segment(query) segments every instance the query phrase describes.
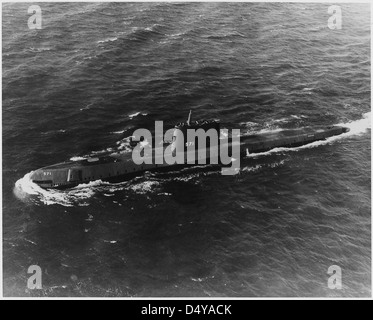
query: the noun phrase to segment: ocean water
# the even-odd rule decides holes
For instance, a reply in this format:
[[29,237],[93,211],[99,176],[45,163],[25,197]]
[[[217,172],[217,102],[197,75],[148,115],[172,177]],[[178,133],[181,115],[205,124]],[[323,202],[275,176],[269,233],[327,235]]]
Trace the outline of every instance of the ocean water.
[[[283,3],[42,3],[42,30],[29,30],[27,24],[29,3],[3,3],[2,8],[2,40],[3,238],[3,280],[5,296],[104,296],[141,297],[145,296],[252,297],[362,297],[371,295],[371,237],[370,4],[342,4],[342,30],[327,28],[329,4]],[[128,138],[136,128],[154,128],[154,120],[163,120],[168,127],[186,119],[190,108],[195,119],[220,119],[223,128],[240,129],[242,134],[318,125],[343,124],[351,128],[349,134],[295,149],[279,149],[242,161],[240,173],[234,176],[222,176],[220,172],[199,168],[159,174],[149,173],[127,182],[112,184],[97,181],[65,191],[42,190],[29,181],[30,172],[42,166],[108,151],[128,152]],[[27,269],[32,264],[42,268],[43,290],[27,290]],[[342,290],[328,289],[328,267],[338,265],[342,271]]]

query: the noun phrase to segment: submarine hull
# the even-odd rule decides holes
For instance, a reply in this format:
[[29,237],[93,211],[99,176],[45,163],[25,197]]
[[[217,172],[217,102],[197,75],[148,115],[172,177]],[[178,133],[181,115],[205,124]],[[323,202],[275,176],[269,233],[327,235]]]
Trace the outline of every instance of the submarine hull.
[[272,132],[249,135],[241,138],[241,145],[247,148],[241,148],[241,153],[247,149],[248,149],[249,153],[260,153],[269,151],[275,148],[294,148],[314,142],[324,140],[330,137],[339,135],[347,132],[350,129],[340,126],[330,126],[325,128],[305,128],[282,130]]
[[[131,152],[122,154],[114,154],[106,156],[75,161],[68,161],[41,168],[33,172],[30,177],[33,182],[44,188],[50,188],[63,189],[68,188],[98,180],[113,182],[125,181],[142,174],[147,171],[165,171],[178,169],[187,166],[192,166],[197,164],[197,162],[182,165],[178,164],[170,165],[163,161],[162,164],[156,164],[154,160],[151,164],[143,164],[139,165],[133,162]],[[282,130],[277,132],[263,133],[256,134],[240,137],[240,153],[242,158],[249,154],[262,153],[277,148],[290,148],[297,147],[317,141],[324,140],[330,137],[342,134],[348,131],[348,128],[340,126],[334,126],[323,128],[310,128]],[[229,143],[227,138],[224,143]],[[209,152],[204,153],[208,156]],[[164,150],[168,147],[165,145]]]

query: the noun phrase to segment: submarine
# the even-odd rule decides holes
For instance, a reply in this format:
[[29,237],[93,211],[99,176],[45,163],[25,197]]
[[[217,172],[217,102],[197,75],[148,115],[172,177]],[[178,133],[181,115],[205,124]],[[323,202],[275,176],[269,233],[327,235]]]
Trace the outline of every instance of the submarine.
[[[45,189],[64,189],[98,180],[110,182],[118,182],[128,180],[147,171],[161,171],[174,170],[183,166],[197,166],[197,162],[187,162],[183,165],[177,163],[169,165],[166,161],[136,164],[132,156],[133,151],[124,153],[115,153],[94,157],[90,157],[76,161],[71,160],[44,167],[33,171],[30,176],[31,181]],[[259,133],[239,137],[239,144],[240,157],[245,157],[251,154],[260,153],[283,147],[292,148],[319,141],[348,132],[349,128],[336,125],[324,127],[309,127],[293,129],[287,129],[276,132]],[[189,140],[185,138],[188,129],[211,131],[215,131],[219,137],[218,145],[206,144],[202,146],[208,151],[215,148],[220,149],[222,142],[232,149],[232,138],[220,139],[220,122],[216,120],[191,121],[191,111],[187,121],[176,124],[170,141],[162,141],[163,157],[167,157],[168,153],[173,153],[180,146],[186,150],[188,145],[194,144],[196,154],[203,148],[197,139]],[[142,143],[145,139],[134,140],[133,138],[129,140],[132,151]],[[204,152],[206,165],[210,164],[211,152]],[[155,157],[154,147],[151,156]],[[217,166],[223,165],[218,161]]]

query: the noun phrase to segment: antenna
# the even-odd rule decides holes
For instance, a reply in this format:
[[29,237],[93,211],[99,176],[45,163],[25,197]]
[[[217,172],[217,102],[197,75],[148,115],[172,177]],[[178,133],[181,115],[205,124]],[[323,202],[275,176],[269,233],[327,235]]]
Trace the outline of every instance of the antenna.
[[192,110],[190,110],[187,122],[188,125],[190,125],[191,118]]

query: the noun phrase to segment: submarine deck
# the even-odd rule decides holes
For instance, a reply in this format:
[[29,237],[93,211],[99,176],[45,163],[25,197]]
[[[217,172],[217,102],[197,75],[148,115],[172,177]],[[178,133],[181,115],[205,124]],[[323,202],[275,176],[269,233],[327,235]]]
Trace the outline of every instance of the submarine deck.
[[[269,132],[262,132],[254,134],[246,135],[240,137],[240,144],[248,148],[253,147],[252,151],[255,152],[264,147],[271,147],[282,144],[286,144],[292,140],[291,142],[306,143],[308,139],[311,142],[313,138],[318,139],[323,138],[322,135],[330,136],[326,133],[336,130],[341,129],[337,126],[331,126],[325,127],[291,129],[277,130]],[[44,167],[40,169],[54,170],[63,169],[75,169],[83,167],[87,167],[112,163],[131,161],[132,157],[132,152],[127,152],[125,153],[113,153],[109,155],[93,157],[75,161],[67,161]]]

